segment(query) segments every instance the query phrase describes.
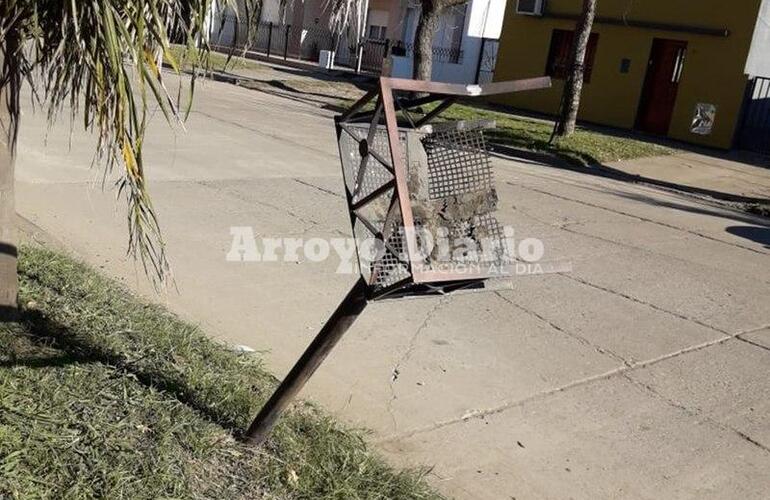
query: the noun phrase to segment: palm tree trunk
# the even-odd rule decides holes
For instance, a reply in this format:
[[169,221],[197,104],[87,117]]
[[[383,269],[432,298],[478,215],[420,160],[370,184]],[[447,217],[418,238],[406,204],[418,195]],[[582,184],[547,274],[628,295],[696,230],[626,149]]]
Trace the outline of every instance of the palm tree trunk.
[[[0,321],[15,317],[17,310],[17,294],[18,290],[17,261],[16,215],[14,201],[14,169],[19,97],[18,93],[20,81],[15,71],[11,70],[0,54],[0,74],[6,77],[0,81]],[[13,53],[10,42],[6,39],[5,53]]]
[[596,9],[597,0],[583,0],[583,10],[576,27],[573,49],[571,60],[572,64],[568,78],[565,84],[561,114],[556,130],[556,135],[560,137],[567,137],[573,133],[575,129],[582,91],[585,69],[585,57],[593,25]]
[[433,38],[438,27],[441,10],[440,6],[436,1],[430,0],[422,0],[420,16],[418,20],[415,35],[413,78],[417,80],[431,80],[432,74],[433,44]]

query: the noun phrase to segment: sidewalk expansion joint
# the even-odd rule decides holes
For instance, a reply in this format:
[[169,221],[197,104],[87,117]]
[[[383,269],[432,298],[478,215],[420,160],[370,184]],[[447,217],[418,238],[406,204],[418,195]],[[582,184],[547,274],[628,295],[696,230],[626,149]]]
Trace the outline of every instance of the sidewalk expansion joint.
[[551,396],[600,381],[606,380],[616,376],[622,376],[627,373],[644,368],[684,355],[726,343],[731,340],[735,340],[740,336],[767,328],[767,325],[746,331],[742,331],[681,349],[657,357],[623,366],[598,374],[573,381],[561,386],[541,391],[523,398],[486,409],[472,410],[461,416],[437,422],[433,424],[401,433],[396,433],[374,440],[375,443],[384,443],[404,439],[475,419],[483,419],[489,416],[503,413],[510,409],[522,406],[529,403],[545,399]]
[[507,297],[500,291],[497,291],[493,293],[504,301],[528,315],[547,325],[552,329],[570,338],[575,340],[581,344],[592,349],[600,354],[609,356],[614,360],[626,366],[631,366],[631,362],[611,350],[604,348],[599,345],[593,343],[584,337],[563,328],[536,312],[526,308]]

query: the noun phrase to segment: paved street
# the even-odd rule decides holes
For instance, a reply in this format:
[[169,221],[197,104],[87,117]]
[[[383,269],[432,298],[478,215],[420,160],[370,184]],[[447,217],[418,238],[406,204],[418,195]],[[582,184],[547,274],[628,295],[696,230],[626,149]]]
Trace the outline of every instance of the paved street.
[[[434,466],[430,481],[449,496],[478,499],[603,498],[766,498],[770,487],[770,231],[767,221],[667,192],[525,163],[495,160],[502,222],[514,226],[517,239],[533,237],[544,240],[546,260],[571,262],[570,273],[519,277],[504,291],[371,304],[303,393],[353,425],[372,428],[371,440],[395,463]],[[338,262],[227,263],[231,226],[252,226],[259,237],[338,237],[350,234],[330,112],[299,102],[216,82],[201,82],[186,133],[171,131],[158,113],[145,145],[154,202],[167,238],[178,290],[156,297],[138,267],[125,258],[127,236],[124,212],[111,189],[101,190],[101,170],[89,168],[94,143],[77,131],[71,139],[65,122],[45,136],[44,117],[25,110],[18,166],[18,211],[82,258],[203,327],[218,338],[264,351],[268,366],[279,376],[285,373],[355,279],[335,272]]]

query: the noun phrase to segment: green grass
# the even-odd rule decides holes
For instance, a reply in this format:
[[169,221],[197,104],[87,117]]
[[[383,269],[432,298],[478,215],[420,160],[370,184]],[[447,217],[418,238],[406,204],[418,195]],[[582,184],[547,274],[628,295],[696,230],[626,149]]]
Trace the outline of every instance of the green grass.
[[496,121],[496,129],[487,132],[488,140],[492,143],[554,155],[578,166],[591,166],[610,161],[625,160],[646,157],[673,154],[675,150],[670,148],[628,137],[618,137],[579,127],[571,137],[559,141],[552,145],[549,142],[553,124],[486,109],[464,105],[454,105],[441,115],[444,119],[463,120],[491,119]]
[[361,433],[344,428],[321,410],[301,402],[287,414],[263,449],[248,448],[234,438],[244,429],[275,383],[254,354],[238,354],[207,338],[198,328],[182,321],[159,306],[147,304],[88,267],[58,253],[35,247],[24,247],[20,257],[22,319],[17,323],[0,323],[0,498],[336,498],[340,499],[439,498],[423,481],[424,471],[393,470],[368,449]]
[[764,217],[770,218],[770,203],[751,203],[749,204],[743,204],[743,208],[746,212]]
[[[609,135],[598,130],[579,127],[571,137],[559,140],[550,145],[549,141],[553,127],[553,122],[531,119],[517,115],[492,110],[482,106],[474,106],[463,104],[455,104],[441,115],[441,119],[450,120],[467,120],[490,119],[496,121],[496,128],[486,133],[489,143],[552,155],[579,167],[592,167],[607,162],[673,154],[678,150],[631,137]],[[350,106],[350,100],[360,97],[365,92],[350,82],[343,80],[335,82],[335,93],[346,96],[346,99],[331,99],[331,104],[342,107]],[[300,96],[303,92],[329,92],[329,81],[313,78],[309,71],[307,78],[302,79]],[[258,63],[241,57],[233,57],[227,65],[228,70],[266,68]],[[225,67],[227,56],[213,51],[210,55],[211,68],[219,70]],[[181,57],[183,47],[176,46],[171,50],[177,57]],[[426,113],[436,105],[428,105],[423,108]]]
[[[231,71],[240,69],[259,70],[269,69],[269,67],[256,61],[240,56],[241,50],[236,49],[228,60],[227,54],[212,50],[208,55],[209,68],[212,70],[221,71],[225,69]],[[183,69],[189,69],[194,61],[200,64],[200,60],[196,59],[194,51],[186,51],[185,47],[181,45],[172,45],[170,51],[178,63],[183,64]]]

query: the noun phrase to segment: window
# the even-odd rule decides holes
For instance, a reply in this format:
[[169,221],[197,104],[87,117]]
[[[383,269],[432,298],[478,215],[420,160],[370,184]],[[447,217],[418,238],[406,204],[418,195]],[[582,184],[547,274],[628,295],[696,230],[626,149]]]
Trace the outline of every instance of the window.
[[369,25],[368,38],[378,40],[384,40],[386,37],[387,27],[385,26]]
[[678,83],[680,82],[686,55],[686,47],[681,47],[677,49],[675,60],[675,64],[671,78],[671,83]]
[[450,51],[449,58],[449,63],[458,64],[461,59],[461,52],[463,34],[465,25],[467,4],[452,7],[449,13],[449,17],[447,25],[450,39],[449,46]]
[[433,43],[433,54],[436,61],[444,63],[459,64],[462,60],[462,45],[465,28],[467,3],[451,7],[442,13]]
[[[555,79],[566,79],[569,73],[569,65],[574,39],[574,32],[565,30],[554,30],[553,32],[546,70],[546,75],[550,76]],[[584,82],[590,82],[599,35],[593,32],[589,38],[585,59]]]

